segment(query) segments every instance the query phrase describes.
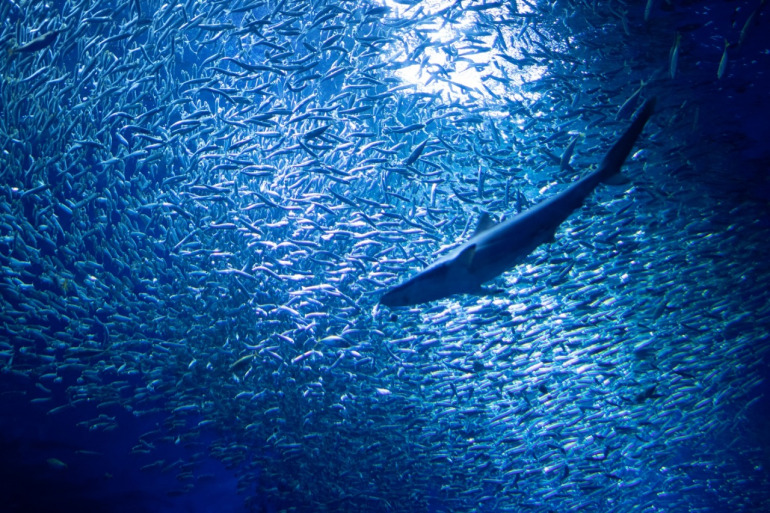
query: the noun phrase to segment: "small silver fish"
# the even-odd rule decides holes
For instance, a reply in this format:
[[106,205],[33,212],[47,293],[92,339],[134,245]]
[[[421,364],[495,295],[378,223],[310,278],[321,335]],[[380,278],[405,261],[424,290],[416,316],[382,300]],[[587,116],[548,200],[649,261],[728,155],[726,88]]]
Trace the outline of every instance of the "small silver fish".
[[725,37],[725,44],[723,54],[720,61],[717,72],[717,78],[718,80],[723,77],[726,70],[728,59],[728,49],[731,45]]
[[670,74],[672,79],[674,79],[676,74],[679,54],[681,39],[681,34],[677,33],[676,41],[672,47],[670,54]]

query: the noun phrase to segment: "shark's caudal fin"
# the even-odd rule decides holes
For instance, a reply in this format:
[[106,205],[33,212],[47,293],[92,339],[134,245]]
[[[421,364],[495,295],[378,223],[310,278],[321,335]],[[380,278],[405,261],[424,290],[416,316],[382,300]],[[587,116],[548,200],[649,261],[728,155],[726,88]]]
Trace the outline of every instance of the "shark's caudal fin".
[[602,181],[606,181],[610,179],[620,171],[621,167],[634,146],[634,144],[654,110],[656,101],[654,97],[647,100],[640,109],[629,127],[617,142],[612,147],[602,161],[599,168],[599,176]]

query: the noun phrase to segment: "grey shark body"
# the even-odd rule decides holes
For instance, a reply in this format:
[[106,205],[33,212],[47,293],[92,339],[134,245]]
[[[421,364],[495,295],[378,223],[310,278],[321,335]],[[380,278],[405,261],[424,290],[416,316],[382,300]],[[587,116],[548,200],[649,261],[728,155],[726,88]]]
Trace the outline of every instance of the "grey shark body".
[[654,109],[655,99],[649,99],[640,109],[629,127],[609,151],[597,169],[569,186],[565,190],[504,222],[488,227],[482,220],[476,232],[470,239],[411,278],[385,292],[379,302],[389,307],[408,306],[444,298],[456,294],[481,294],[490,293],[482,285],[518,264],[541,244],[553,240],[556,230],[599,184],[617,175]]

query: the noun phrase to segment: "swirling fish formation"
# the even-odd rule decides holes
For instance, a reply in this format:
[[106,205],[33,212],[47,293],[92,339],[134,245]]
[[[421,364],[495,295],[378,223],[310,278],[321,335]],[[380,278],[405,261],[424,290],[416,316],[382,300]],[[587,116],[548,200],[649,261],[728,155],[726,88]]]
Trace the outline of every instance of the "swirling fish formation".
[[[232,467],[245,501],[254,510],[333,511],[747,511],[770,503],[761,450],[735,435],[748,429],[762,359],[768,357],[768,272],[761,234],[750,231],[754,211],[709,193],[711,182],[690,168],[698,153],[686,143],[699,112],[696,102],[684,103],[688,42],[662,21],[656,6],[571,2],[375,2],[286,0],[187,2],[67,0],[50,4],[9,0],[2,3],[0,206],[0,374],[55,417],[96,403],[101,414],[81,421],[88,430],[120,430],[111,411],[166,412],[165,426],[138,439],[134,451],[148,454],[165,440],[190,441],[204,433],[216,441],[200,449]],[[582,175],[602,157],[644,99],[659,96],[658,109],[628,166],[629,184],[603,187],[557,231],[555,241],[494,282],[504,292],[486,297],[459,296],[400,311],[376,306],[380,294],[469,236],[481,211],[500,218],[518,213]],[[739,38],[750,42],[764,13],[756,6]],[[182,492],[194,488],[198,478],[193,464],[178,473]],[[745,62],[725,55],[720,83]],[[627,42],[647,37],[644,51]]]

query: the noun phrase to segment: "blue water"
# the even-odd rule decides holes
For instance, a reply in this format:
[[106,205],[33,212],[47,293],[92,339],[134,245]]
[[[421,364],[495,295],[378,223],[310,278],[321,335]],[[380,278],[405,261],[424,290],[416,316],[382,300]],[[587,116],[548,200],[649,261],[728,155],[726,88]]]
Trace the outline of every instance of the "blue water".
[[[0,510],[13,512],[544,511],[770,511],[770,268],[768,264],[770,11],[762,1],[656,2],[617,2],[229,2],[5,2],[0,5],[0,216],[0,455]],[[457,295],[415,307],[386,308],[377,299],[471,235],[482,211],[499,220],[537,204],[598,163],[643,100],[657,97],[657,107],[625,165],[626,184],[599,187],[546,244],[490,284],[496,295]],[[562,155],[577,137],[571,159]]]

